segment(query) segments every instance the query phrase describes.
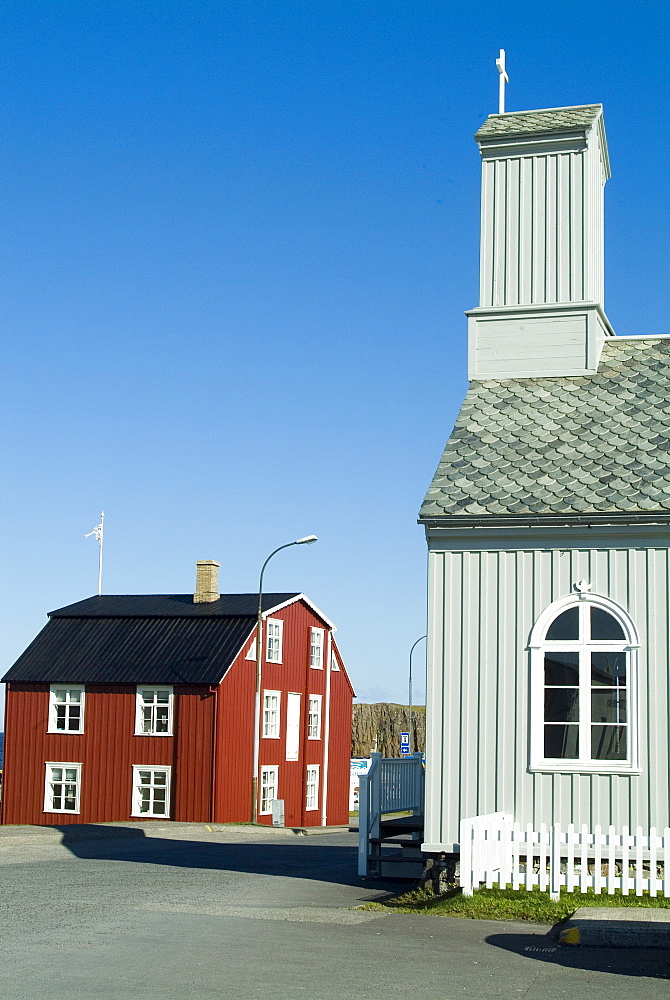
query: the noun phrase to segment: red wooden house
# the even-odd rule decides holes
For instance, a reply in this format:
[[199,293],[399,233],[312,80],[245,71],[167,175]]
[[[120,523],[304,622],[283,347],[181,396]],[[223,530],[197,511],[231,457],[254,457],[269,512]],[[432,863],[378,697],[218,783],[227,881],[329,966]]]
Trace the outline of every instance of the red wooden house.
[[[96,596],[50,613],[47,625],[2,679],[7,683],[4,756],[3,823],[53,825],[153,818],[215,823],[249,821],[251,813],[256,675],[256,637],[257,594],[218,595],[215,579],[217,563],[199,562],[196,595]],[[335,825],[348,823],[349,767],[353,691],[334,639],[334,626],[303,593],[265,594],[262,600],[264,627],[259,749],[258,820],[271,824],[273,799],[284,799],[285,825],[296,827]]]

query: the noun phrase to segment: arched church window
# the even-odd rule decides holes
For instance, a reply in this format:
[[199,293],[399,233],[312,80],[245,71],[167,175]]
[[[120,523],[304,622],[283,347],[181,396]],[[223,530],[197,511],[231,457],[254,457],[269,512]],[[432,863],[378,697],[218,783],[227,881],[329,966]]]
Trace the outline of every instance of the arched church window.
[[630,771],[636,767],[636,721],[635,656],[638,644],[634,625],[628,615],[612,601],[590,595],[561,600],[546,610],[537,623],[531,636],[532,676],[532,732],[531,767],[540,770]]

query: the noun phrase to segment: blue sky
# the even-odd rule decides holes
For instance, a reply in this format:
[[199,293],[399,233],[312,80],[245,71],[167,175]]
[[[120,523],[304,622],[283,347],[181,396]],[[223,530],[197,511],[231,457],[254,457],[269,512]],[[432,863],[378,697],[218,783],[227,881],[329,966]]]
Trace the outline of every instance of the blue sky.
[[[668,332],[668,5],[657,2],[396,2],[392,0],[239,2],[113,0],[48,2],[5,0],[0,9],[0,226],[4,487],[0,494],[0,657],[3,672],[44,624],[46,612],[93,594],[97,584],[97,547],[85,534],[106,510],[105,593],[183,593],[193,589],[196,559],[219,559],[222,591],[253,591],[265,556],[277,545],[312,532],[320,542],[279,554],[267,570],[266,589],[305,591],[338,625],[341,648],[361,700],[406,700],[408,650],[425,629],[425,545],[416,515],[465,391],[466,309],[478,304],[479,161],[472,134],[497,104],[496,55],[507,48],[508,111],[603,101],[613,174],[606,191],[606,311],[619,334]],[[414,693],[422,698],[419,646]]]

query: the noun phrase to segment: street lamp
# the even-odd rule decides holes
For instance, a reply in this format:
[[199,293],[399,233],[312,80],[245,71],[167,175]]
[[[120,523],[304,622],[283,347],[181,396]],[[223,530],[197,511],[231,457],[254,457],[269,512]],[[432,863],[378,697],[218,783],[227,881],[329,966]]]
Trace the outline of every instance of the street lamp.
[[417,644],[428,637],[424,635],[415,641],[410,650],[409,657],[409,736],[410,744],[409,743],[410,754],[412,751],[412,734],[413,730],[412,725],[412,654]]
[[251,822],[256,824],[258,816],[258,790],[260,735],[260,708],[262,673],[262,660],[263,642],[262,627],[263,623],[262,610],[263,577],[265,569],[272,557],[283,549],[296,545],[311,544],[317,541],[317,535],[308,535],[292,542],[280,546],[269,555],[263,564],[260,575],[259,585],[257,617],[256,656],[256,685],[254,715],[254,738],[253,757]]

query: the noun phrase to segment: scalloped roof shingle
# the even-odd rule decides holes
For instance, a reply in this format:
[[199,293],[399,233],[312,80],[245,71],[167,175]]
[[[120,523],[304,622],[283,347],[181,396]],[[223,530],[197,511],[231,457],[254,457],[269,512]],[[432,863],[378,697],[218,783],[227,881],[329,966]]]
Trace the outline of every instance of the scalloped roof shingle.
[[611,340],[606,340],[597,373],[576,377],[532,378],[472,382],[420,512],[421,519],[456,515],[483,516],[521,514],[557,514],[670,512],[670,339]]
[[506,135],[517,135],[547,132],[566,131],[591,127],[602,112],[602,104],[595,104],[573,107],[508,113],[490,115],[475,135],[475,139],[486,139]]

